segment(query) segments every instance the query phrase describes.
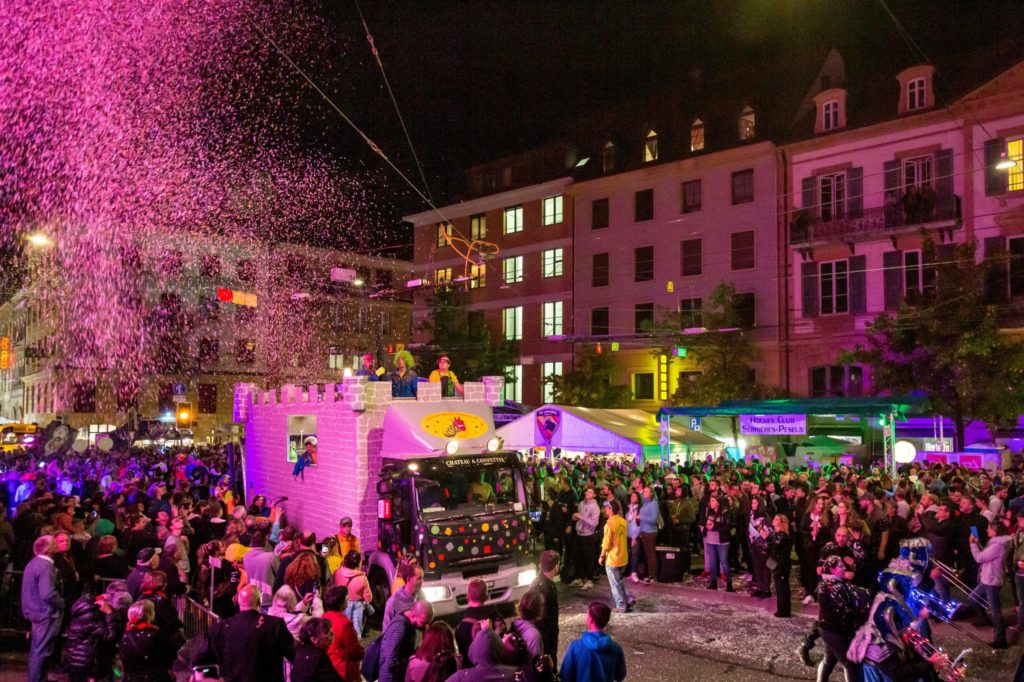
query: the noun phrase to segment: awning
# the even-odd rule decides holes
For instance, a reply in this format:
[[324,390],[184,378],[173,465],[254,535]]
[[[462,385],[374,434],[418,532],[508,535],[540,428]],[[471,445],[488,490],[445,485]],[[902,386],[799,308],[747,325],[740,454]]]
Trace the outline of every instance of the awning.
[[895,412],[901,415],[917,415],[926,414],[931,407],[926,396],[914,395],[898,396],[862,397],[845,397],[741,401],[724,401],[713,407],[707,406],[663,407],[658,415],[681,416],[724,416],[794,414],[815,415],[847,415],[876,416]]
[[[497,430],[497,435],[504,439],[506,449],[525,449],[548,446],[582,452],[631,454],[638,458],[643,455],[645,447],[649,449],[660,444],[661,433],[658,421],[654,415],[639,409],[612,409],[586,408],[556,405],[545,405],[527,414],[520,419]],[[670,439],[672,446],[683,446],[691,452],[714,452],[722,449],[724,445],[715,439],[677,424],[671,424]]]

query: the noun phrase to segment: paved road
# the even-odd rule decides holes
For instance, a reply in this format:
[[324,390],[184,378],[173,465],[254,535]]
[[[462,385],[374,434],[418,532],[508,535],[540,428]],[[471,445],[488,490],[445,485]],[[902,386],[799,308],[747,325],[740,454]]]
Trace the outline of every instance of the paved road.
[[[632,585],[628,586],[639,600],[635,612],[628,614],[614,614],[608,631],[624,648],[627,660],[628,678],[635,680],[655,680],[749,681],[769,679],[814,680],[814,669],[802,665],[796,653],[798,643],[813,619],[813,612],[787,619],[773,618],[774,600],[761,601],[742,595],[669,585]],[[973,647],[977,653],[969,654],[969,680],[1010,681],[1024,648],[1021,643],[1003,652],[980,651],[983,647],[946,625],[938,624],[935,637],[948,650],[958,654],[963,648]],[[595,597],[611,601],[605,580],[588,594],[566,589],[562,596],[561,649],[585,628],[585,605]],[[991,630],[983,631],[967,626],[968,630],[987,640],[991,638]],[[820,647],[812,655],[817,661],[823,655]],[[841,672],[834,672],[832,680],[842,680]]]

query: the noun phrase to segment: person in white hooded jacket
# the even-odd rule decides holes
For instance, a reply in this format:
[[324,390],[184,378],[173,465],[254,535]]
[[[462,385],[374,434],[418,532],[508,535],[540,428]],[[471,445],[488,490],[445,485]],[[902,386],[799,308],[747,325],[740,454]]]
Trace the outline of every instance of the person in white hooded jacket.
[[979,599],[987,603],[989,616],[995,628],[995,638],[989,645],[994,648],[1007,648],[1006,630],[1001,611],[1000,594],[1005,574],[1005,558],[1010,539],[1005,526],[1001,523],[989,524],[987,531],[989,538],[988,542],[983,549],[977,538],[971,535],[970,546],[973,557],[979,566],[979,584],[972,593],[971,601],[977,611],[984,615]]

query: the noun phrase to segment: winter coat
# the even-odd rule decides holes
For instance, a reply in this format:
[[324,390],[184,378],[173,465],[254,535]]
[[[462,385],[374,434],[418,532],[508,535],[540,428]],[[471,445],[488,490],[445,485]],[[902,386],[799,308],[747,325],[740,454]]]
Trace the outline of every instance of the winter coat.
[[119,618],[123,613],[103,614],[94,597],[87,595],[80,598],[72,605],[65,646],[65,663],[70,672],[90,677],[106,678],[111,672],[113,655],[124,628]]
[[972,556],[979,566],[979,582],[984,585],[991,586],[1002,586],[1004,579],[1005,556],[1011,537],[1003,535],[991,538],[986,546],[982,548],[976,543],[970,544]]
[[563,682],[578,682],[609,681],[621,682],[626,676],[626,662],[622,648],[605,633],[588,631],[582,633],[581,638],[571,642],[564,656],[560,671],[560,677]]
[[326,612],[324,616],[331,624],[334,638],[326,653],[335,669],[346,682],[357,682],[361,681],[360,662],[364,655],[364,650],[358,639],[357,633],[350,620],[339,612]]
[[137,629],[129,629],[122,638],[120,652],[124,673],[123,682],[173,682],[174,677],[170,670],[176,659],[176,649],[167,636],[157,627],[151,626]]
[[295,659],[290,678],[292,682],[342,682],[343,678],[338,673],[324,650],[314,646],[306,645],[296,648]]
[[[718,532],[719,536],[718,544],[729,544],[732,525],[732,512],[720,509],[717,516],[713,515],[713,512],[709,509],[707,518],[714,519],[713,530]],[[708,531],[705,518],[705,522],[701,529],[702,533],[706,538]]]
[[516,678],[516,671],[514,667],[502,664],[503,646],[497,635],[490,629],[485,628],[480,630],[470,645],[468,655],[476,664],[471,668],[464,668],[448,678],[447,682],[513,682]]

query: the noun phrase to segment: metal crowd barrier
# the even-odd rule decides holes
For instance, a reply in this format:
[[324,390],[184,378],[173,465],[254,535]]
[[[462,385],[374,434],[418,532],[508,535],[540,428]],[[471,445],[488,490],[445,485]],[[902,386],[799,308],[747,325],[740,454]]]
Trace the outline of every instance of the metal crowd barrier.
[[27,632],[31,629],[30,623],[23,617],[21,609],[21,591],[23,571],[7,571],[0,575],[0,631]]
[[221,619],[218,615],[189,597],[182,596],[175,599],[179,617],[183,624],[183,632],[186,642],[178,653],[179,659],[187,664],[191,662],[196,651],[205,644],[210,627]]

